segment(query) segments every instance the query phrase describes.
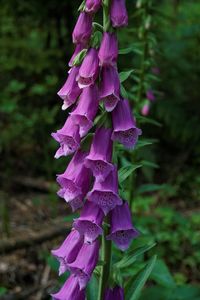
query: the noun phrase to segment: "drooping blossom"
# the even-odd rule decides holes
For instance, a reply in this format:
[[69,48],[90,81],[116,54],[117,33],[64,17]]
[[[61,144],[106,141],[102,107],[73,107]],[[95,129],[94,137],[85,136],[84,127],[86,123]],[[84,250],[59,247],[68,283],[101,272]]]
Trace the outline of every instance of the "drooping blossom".
[[111,162],[112,156],[112,142],[111,137],[112,129],[108,128],[101,127],[96,130],[92,143],[89,154],[86,158],[85,161],[85,166],[91,169],[96,180],[99,181],[105,180],[105,179],[110,172],[114,168]]
[[147,89],[146,95],[147,99],[151,101],[154,101],[155,100],[155,96],[152,90],[150,88],[148,91]]
[[57,175],[57,181],[61,187],[62,188],[58,191],[58,195],[63,198],[71,205],[73,211],[74,211],[79,208],[82,207],[84,198],[89,189],[90,183],[90,170],[85,167],[84,164],[84,160],[88,153],[80,150],[75,153],[66,170],[63,174]]
[[105,297],[104,300],[124,300],[124,292],[123,288],[120,287],[120,286],[116,286],[113,288],[108,288],[105,293]]
[[97,12],[99,9],[101,5],[102,0],[86,0],[85,7],[85,11],[89,13],[93,13],[93,14]]
[[91,15],[86,13],[87,12],[81,12],[78,19],[72,34],[73,39],[73,43],[77,44],[79,43],[83,44],[87,44],[91,36],[92,32],[92,17]]
[[71,275],[66,281],[62,287],[57,293],[51,294],[53,300],[85,300],[85,290],[80,290],[78,279],[73,275]]
[[127,249],[128,248],[130,244],[132,239],[136,238],[139,234],[139,232],[133,227],[131,217],[131,213],[127,202],[125,202],[120,206],[116,206],[111,212],[111,229],[110,233],[107,237],[108,240],[112,240],[117,246],[117,247],[123,251]]
[[100,99],[103,100],[105,107],[106,111],[110,112],[115,108],[117,104],[120,100],[120,82],[118,73],[116,67],[110,66],[105,66],[102,68],[101,77],[102,79],[100,87]]
[[57,93],[59,97],[63,100],[63,104],[62,109],[64,110],[71,106],[71,105],[75,103],[81,92],[81,90],[79,87],[76,79],[79,73],[79,68],[81,67],[76,67],[76,66],[71,69],[70,69],[68,77],[65,83],[61,89]]
[[68,64],[70,66],[68,67],[73,67],[73,63],[76,56],[84,49],[84,45],[82,44],[77,44],[75,47],[75,49],[73,54]]
[[69,264],[69,267],[72,273],[76,275],[78,280],[79,284],[81,290],[85,288],[87,284],[98,261],[100,244],[98,240],[97,240],[90,244],[83,244],[83,245],[76,259],[73,263]]
[[100,182],[96,181],[95,182],[92,191],[90,191],[87,195],[88,200],[89,200],[95,203],[101,208],[105,215],[107,215],[109,211],[113,209],[116,205],[120,205],[122,204],[122,200],[120,198],[118,194],[118,178],[117,169],[115,165],[113,169],[105,179],[106,180]]
[[82,136],[86,135],[93,125],[93,121],[95,117],[98,110],[99,102],[99,97],[98,90],[96,85],[92,85],[92,86],[84,88],[79,100],[78,104],[74,111],[72,111],[71,116],[74,122],[79,125],[80,133],[81,138]]
[[149,114],[150,108],[150,103],[148,102],[144,104],[142,108],[141,112],[143,116],[147,116]]
[[67,237],[59,248],[51,251],[52,255],[56,257],[60,264],[59,271],[59,276],[68,270],[68,264],[74,262],[82,246],[84,241],[82,236],[80,235],[78,231],[74,230],[72,230],[70,234]]
[[110,13],[110,17],[112,22],[112,26],[117,28],[119,27],[123,27],[128,25],[128,16],[126,7],[125,0],[112,0],[111,3]]
[[134,119],[133,118],[132,114],[128,100],[121,100],[118,104],[115,109],[112,113],[113,128],[112,139],[118,141],[128,148],[134,147],[137,142],[139,134],[140,136],[141,134],[141,130],[136,127],[136,124]]
[[60,143],[60,147],[57,151],[55,155],[55,158],[58,158],[62,156],[66,156],[71,154],[75,152],[80,146],[80,141],[79,126],[73,122],[72,118],[70,117],[68,117],[63,127],[55,133],[52,133],[52,137],[59,143]]
[[117,38],[115,33],[104,32],[103,37],[99,51],[98,55],[99,57],[100,64],[101,66],[110,65],[116,65],[116,63],[118,55],[118,43]]
[[90,48],[87,53],[85,57],[79,70],[79,74],[77,78],[79,87],[82,88],[84,88],[93,84],[94,84],[96,79],[97,79],[99,72],[99,66],[98,51],[94,48]]
[[98,236],[102,234],[103,231],[101,225],[102,227],[102,223],[104,216],[104,215],[99,207],[95,204],[91,202],[87,201],[82,209],[80,217],[74,221],[73,226],[81,235],[84,235],[84,242],[87,243],[91,243],[95,241]]

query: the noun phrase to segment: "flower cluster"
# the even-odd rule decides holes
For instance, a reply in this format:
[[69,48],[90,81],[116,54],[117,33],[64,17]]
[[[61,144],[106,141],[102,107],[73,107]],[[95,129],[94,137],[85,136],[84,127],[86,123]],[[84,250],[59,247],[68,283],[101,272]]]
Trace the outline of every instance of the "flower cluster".
[[[124,251],[129,247],[131,240],[137,236],[139,232],[132,226],[131,214],[127,201],[120,198],[118,191],[118,177],[117,166],[112,163],[113,142],[117,141],[129,149],[134,147],[141,132],[137,127],[128,100],[122,98],[120,91],[120,81],[117,68],[118,46],[117,36],[113,29],[104,31],[100,47],[91,47],[91,38],[93,30],[92,24],[94,16],[102,4],[100,0],[86,0],[84,7],[79,16],[72,35],[75,46],[75,50],[69,64],[68,78],[58,93],[59,97],[63,100],[63,109],[73,107],[63,127],[51,136],[60,144],[54,158],[74,154],[64,173],[57,175],[57,181],[60,187],[58,195],[70,205],[73,211],[81,209],[80,217],[74,220],[72,230],[58,249],[52,251],[52,255],[56,257],[60,264],[59,275],[69,270],[71,274],[59,292],[52,295],[54,300],[78,300],[85,299],[85,289],[98,262],[100,243],[99,237],[103,232],[103,220],[107,214],[110,220],[110,232],[106,239],[113,241],[118,248]],[[117,28],[128,24],[128,18],[124,0],[111,0],[110,17],[112,27]],[[94,125],[94,121],[102,102],[108,117],[112,119],[112,125],[96,126],[91,145],[87,150],[81,146],[83,140]],[[105,293],[105,299],[123,299],[123,289],[117,286],[113,289],[109,287]],[[74,61],[84,48],[87,52],[80,65],[74,65]]]

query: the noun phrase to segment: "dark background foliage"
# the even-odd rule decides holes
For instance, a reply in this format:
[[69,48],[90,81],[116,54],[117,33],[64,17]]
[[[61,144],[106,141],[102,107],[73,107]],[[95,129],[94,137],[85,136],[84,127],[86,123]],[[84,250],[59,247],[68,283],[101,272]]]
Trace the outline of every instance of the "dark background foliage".
[[[153,48],[156,65],[159,69],[158,80],[152,81],[151,86],[156,96],[156,101],[152,104],[149,118],[160,123],[160,127],[150,123],[141,124],[144,138],[155,140],[153,145],[141,149],[140,158],[151,163],[152,168],[145,166],[137,172],[135,200],[133,204],[135,215],[135,222],[143,231],[157,242],[156,250],[160,260],[165,261],[171,272],[173,280],[179,285],[187,289],[186,284],[196,284],[200,279],[197,267],[200,263],[199,247],[200,241],[198,230],[200,223],[199,211],[200,185],[200,117],[199,86],[200,64],[200,5],[198,1],[175,0],[167,1],[154,1],[154,9],[152,13],[153,24],[151,29],[157,41]],[[76,11],[81,1],[48,0],[44,2],[36,0],[24,1],[11,0],[7,1],[1,0],[0,11],[0,60],[1,70],[0,89],[1,93],[0,100],[0,179],[2,224],[1,235],[10,234],[11,239],[17,223],[13,226],[12,219],[17,213],[11,198],[20,202],[20,195],[31,192],[30,200],[33,207],[28,213],[39,213],[35,207],[44,212],[39,221],[44,222],[67,213],[60,205],[60,200],[56,199],[54,185],[51,184],[47,194],[41,196],[34,184],[35,180],[54,182],[56,173],[62,172],[66,164],[65,160],[54,161],[53,157],[56,146],[49,134],[61,126],[67,115],[60,111],[61,102],[56,93],[66,79],[68,69],[67,64],[73,50],[71,34],[77,15]],[[121,49],[137,42],[140,20],[135,14],[135,2],[127,1],[130,20],[128,29],[120,32]],[[140,58],[136,50],[133,54],[121,57],[119,63],[120,71],[139,68]],[[23,283],[17,279],[13,282],[4,275],[0,287],[3,293]],[[40,264],[46,260],[48,246],[37,250],[40,254]],[[188,298],[173,298],[176,299],[197,299],[194,290],[187,290]],[[141,299],[148,299],[148,292],[160,294],[159,287],[154,291],[154,285]],[[127,90],[138,84],[134,77],[132,82],[126,85]],[[32,187],[23,183],[28,177]],[[38,222],[37,215],[27,219],[32,219]],[[24,221],[23,226],[32,226],[28,222]],[[140,112],[140,104],[136,103],[137,111]],[[154,299],[164,299],[163,295]]]

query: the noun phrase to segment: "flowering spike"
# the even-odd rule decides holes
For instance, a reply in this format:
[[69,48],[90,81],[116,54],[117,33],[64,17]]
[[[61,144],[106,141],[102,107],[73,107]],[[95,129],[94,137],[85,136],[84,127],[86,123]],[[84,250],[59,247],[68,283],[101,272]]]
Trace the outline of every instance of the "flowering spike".
[[88,193],[87,198],[91,201],[97,204],[103,211],[105,215],[107,215],[109,211],[113,209],[116,205],[120,205],[122,204],[122,200],[120,198],[118,194],[118,178],[117,169],[115,165],[113,169],[105,179],[105,180],[101,182],[95,181],[94,187],[93,187],[92,191]]
[[55,158],[58,158],[62,156],[66,156],[71,154],[75,152],[80,146],[80,141],[79,126],[73,122],[72,118],[70,117],[68,117],[63,127],[55,133],[52,133],[52,137],[59,143],[60,143],[60,147],[57,151],[55,155]]
[[107,237],[108,240],[112,240],[117,246],[117,247],[123,251],[127,249],[129,246],[131,242],[131,240],[139,235],[139,232],[133,227],[131,219],[131,213],[127,202],[125,202],[120,206],[116,206],[111,212],[111,232]]
[[83,163],[85,158],[87,155],[87,153],[80,150],[75,153],[66,170],[63,174],[59,175],[57,175],[57,181],[61,187],[62,188],[58,191],[58,195],[63,198],[72,206],[72,210],[74,211],[79,208],[82,207],[84,198],[89,189],[90,181],[90,170],[89,170],[85,167]]
[[104,300],[124,300],[124,292],[123,288],[119,287],[120,286],[115,286],[112,290],[112,288],[107,289],[106,291]]
[[91,243],[95,241],[98,236],[102,234],[103,231],[101,227],[104,215],[103,214],[101,210],[98,206],[91,202],[87,201],[85,204],[83,209],[79,218],[74,221],[73,227],[77,230],[78,230],[80,234],[84,235],[84,242],[87,243]]
[[52,255],[56,257],[60,264],[59,271],[59,276],[68,270],[68,264],[74,262],[83,244],[83,237],[81,236],[80,235],[78,231],[74,230],[72,230],[70,234],[67,237],[59,248],[51,251]]
[[51,294],[53,300],[85,300],[85,290],[80,290],[79,284],[77,278],[73,275],[71,275],[66,281],[60,290],[60,291],[54,294]]
[[120,99],[120,82],[118,73],[116,67],[110,66],[104,66],[102,69],[101,78],[102,76],[102,81],[100,87],[100,98],[104,101],[105,109],[109,112],[110,112],[115,108],[117,104]]
[[99,103],[99,99],[98,90],[96,85],[94,85],[84,89],[80,97],[79,103],[78,104],[74,111],[72,111],[71,116],[75,123],[79,125],[80,131],[80,135],[81,137],[87,134],[90,129],[93,125],[93,121],[95,117],[98,110]]
[[99,9],[101,5],[102,0],[86,0],[85,9],[85,11],[89,13],[94,13],[92,14],[96,13]]
[[84,12],[81,12],[78,19],[72,34],[73,38],[73,43],[77,44],[79,43],[83,44],[87,44],[89,40],[92,33],[92,16]]
[[69,264],[69,267],[73,275],[74,274],[75,274],[78,280],[79,284],[81,290],[85,288],[88,282],[89,281],[93,271],[96,266],[98,259],[99,253],[99,249],[100,245],[98,239],[91,244],[83,244],[83,245],[76,259],[73,263]]
[[110,15],[113,27],[119,28],[117,27],[123,27],[128,25],[128,16],[126,7],[125,0],[112,0],[111,2],[111,6]]
[[97,78],[99,73],[99,65],[98,52],[96,49],[92,48],[90,48],[87,53],[85,57],[79,70],[79,74],[77,78],[79,87],[82,88],[84,88],[93,84]]
[[114,168],[112,164],[111,165],[112,153],[112,145],[111,136],[112,130],[109,128],[104,128],[102,127],[97,129],[91,145],[90,152],[88,156],[86,157],[85,162],[85,166],[91,169],[91,170],[97,181],[101,181],[105,179],[109,173]]
[[113,128],[112,139],[118,141],[128,148],[134,147],[137,142],[138,138],[138,135],[141,135],[141,130],[137,128],[134,120],[132,114],[129,104],[128,100],[121,100],[118,104],[115,109],[112,113]]
[[117,38],[115,33],[104,32],[103,37],[99,51],[99,55],[98,53],[100,64],[102,66],[109,65],[113,66],[117,64],[116,63],[118,55],[118,43]]
[[74,68],[70,69],[68,77],[65,83],[61,89],[57,93],[60,98],[64,101],[63,104],[62,109],[64,110],[71,106],[71,105],[75,103],[81,92],[81,90],[79,87],[76,79],[78,75],[79,69],[79,67],[72,67]]

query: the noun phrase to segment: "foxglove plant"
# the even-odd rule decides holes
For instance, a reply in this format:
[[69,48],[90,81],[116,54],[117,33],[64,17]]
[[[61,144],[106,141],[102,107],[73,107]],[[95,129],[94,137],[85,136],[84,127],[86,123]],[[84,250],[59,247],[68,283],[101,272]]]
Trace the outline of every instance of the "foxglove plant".
[[[98,300],[124,300],[124,290],[117,282],[113,283],[111,268],[111,250],[112,242],[122,251],[127,250],[131,243],[139,234],[132,224],[131,213],[128,202],[122,199],[119,189],[118,174],[118,166],[114,160],[116,153],[113,147],[113,142],[116,146],[118,142],[129,149],[135,146],[141,131],[137,126],[128,100],[123,99],[117,65],[118,51],[117,28],[128,25],[128,18],[125,0],[85,0],[80,7],[81,11],[74,29],[72,36],[75,47],[74,53],[69,62],[70,69],[67,81],[58,93],[64,102],[63,109],[73,106],[63,127],[51,136],[61,145],[55,154],[56,159],[62,156],[73,155],[69,164],[64,173],[57,175],[57,181],[60,186],[58,195],[70,204],[73,211],[81,209],[80,216],[74,220],[71,232],[58,249],[52,250],[52,254],[60,262],[59,275],[69,270],[71,274],[59,292],[52,294],[54,300],[81,300],[86,299],[86,287],[98,262],[100,251],[103,263],[100,272],[100,280]],[[92,24],[95,14],[102,4],[103,10],[103,28],[99,23],[97,27],[103,29],[101,41],[97,40],[96,27]],[[97,111],[102,112],[99,117]]]

